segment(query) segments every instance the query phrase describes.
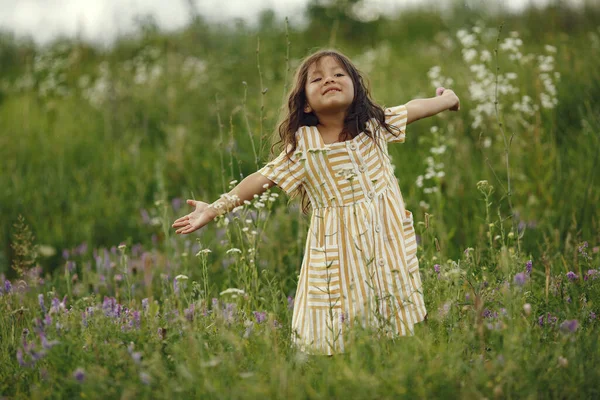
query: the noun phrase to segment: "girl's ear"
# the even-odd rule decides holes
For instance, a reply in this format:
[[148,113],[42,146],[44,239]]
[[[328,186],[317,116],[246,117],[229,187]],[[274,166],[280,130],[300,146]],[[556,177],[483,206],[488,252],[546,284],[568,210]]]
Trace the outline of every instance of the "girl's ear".
[[310,113],[312,110],[312,109],[309,104],[306,104],[304,108],[304,112],[306,113]]

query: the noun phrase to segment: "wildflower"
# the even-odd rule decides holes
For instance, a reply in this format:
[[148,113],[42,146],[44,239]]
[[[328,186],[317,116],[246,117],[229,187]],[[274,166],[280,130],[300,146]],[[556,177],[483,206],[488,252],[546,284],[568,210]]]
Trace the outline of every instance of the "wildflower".
[[130,324],[130,325],[134,325],[138,330],[140,327],[140,316],[139,311],[135,310],[132,312],[133,319]]
[[585,282],[586,281],[591,277],[594,279],[598,278],[600,275],[599,270],[594,269],[589,269],[584,277]]
[[148,298],[144,298],[143,300],[142,298],[142,307],[143,311],[146,311],[148,308],[148,302],[149,302]]
[[184,315],[187,320],[191,322],[192,320],[193,322],[194,314],[195,307],[193,302],[189,307],[184,310]]
[[243,290],[235,288],[228,288],[220,293],[220,295],[231,294],[231,293],[236,294],[242,295],[246,293]]
[[204,250],[200,250],[196,255],[196,256],[200,256],[202,254],[207,254],[213,252],[209,249],[202,249]]
[[294,306],[294,298],[292,296],[288,296],[287,299],[288,305],[288,309],[292,309]]
[[85,371],[81,368],[77,368],[73,373],[73,377],[79,382],[83,382],[83,381],[85,378]]
[[22,349],[18,348],[16,354],[17,360],[20,366],[23,367],[28,365],[29,364],[25,362],[23,358],[23,353]]
[[44,349],[49,349],[56,345],[60,343],[60,342],[56,340],[48,341],[44,333],[40,333],[40,334],[42,345]]
[[524,304],[523,308],[525,312],[526,315],[529,316],[531,312],[531,304],[527,303],[525,304]]
[[559,317],[553,316],[549,311],[546,316],[546,320],[544,323],[544,315],[542,314],[538,319],[538,324],[541,326],[543,326],[545,322],[546,323],[553,325],[557,322],[558,318]]
[[558,361],[560,366],[563,367],[567,367],[568,365],[568,360],[565,358],[561,356],[559,356]]
[[188,277],[185,275],[179,275],[175,277],[175,280],[178,281],[183,281],[188,280]]
[[38,296],[38,301],[39,305],[42,310],[43,313],[46,313],[46,310],[44,302],[44,295],[40,293]]
[[595,314],[593,311],[591,313],[590,311],[589,320],[592,321],[596,319],[596,312]]
[[531,273],[532,267],[532,260],[528,260],[530,261],[527,261],[526,266],[526,273],[529,275]]
[[434,264],[434,271],[438,274],[440,274],[440,265],[438,264]]
[[572,320],[565,320],[560,326],[560,330],[563,332],[570,332],[572,333],[576,331],[578,327],[578,320],[574,319]]
[[489,184],[487,180],[483,180],[478,182],[477,182],[476,186],[478,190],[483,191],[487,190],[489,188]]
[[266,320],[266,317],[267,313],[265,312],[261,312],[253,311],[253,313],[257,321],[257,323],[261,323]]
[[573,271],[569,271],[566,275],[569,280],[572,281],[576,280],[578,277]]
[[241,253],[243,252],[239,249],[237,248],[232,248],[228,250],[227,249],[226,253],[229,254],[234,252]]
[[528,278],[526,274],[522,272],[517,274],[514,277],[514,283],[519,286],[523,286],[526,282]]
[[122,251],[124,251],[126,249],[126,245],[125,243],[121,243],[120,245],[119,243],[118,249]]
[[140,373],[140,379],[143,384],[148,385],[150,384],[151,380],[150,375],[147,373],[143,371],[141,372]]
[[9,280],[5,280],[4,283],[4,292],[8,294],[11,291],[12,287],[11,282]]

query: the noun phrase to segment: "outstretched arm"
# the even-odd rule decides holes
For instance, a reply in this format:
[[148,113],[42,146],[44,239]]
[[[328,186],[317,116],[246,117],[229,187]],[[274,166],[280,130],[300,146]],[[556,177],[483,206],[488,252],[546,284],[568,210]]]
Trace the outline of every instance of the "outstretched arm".
[[265,177],[258,172],[255,172],[245,178],[227,194],[223,194],[220,198],[211,204],[199,201],[188,199],[187,202],[190,206],[196,207],[194,211],[178,219],[173,223],[172,227],[177,228],[176,233],[187,234],[203,227],[213,220],[219,215],[224,214],[236,207],[244,203],[244,201],[253,199],[255,194],[261,194],[270,187],[274,186],[274,182]]
[[436,97],[430,98],[412,100],[405,104],[407,111],[407,124],[428,117],[435,115],[446,110],[458,111],[460,108],[460,101],[456,94],[451,89],[438,88],[437,93],[440,93]]

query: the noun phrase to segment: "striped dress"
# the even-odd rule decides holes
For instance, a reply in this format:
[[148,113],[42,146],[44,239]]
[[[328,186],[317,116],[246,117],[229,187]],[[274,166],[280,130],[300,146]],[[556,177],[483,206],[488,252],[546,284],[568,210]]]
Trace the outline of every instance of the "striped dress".
[[311,354],[328,354],[343,353],[351,338],[344,332],[356,323],[375,328],[388,337],[414,335],[414,324],[423,320],[426,314],[417,254],[417,247],[412,212],[406,209],[388,152],[387,144],[391,142],[401,143],[405,141],[407,110],[404,105],[384,109],[386,122],[400,129],[393,134],[384,129],[373,119],[368,122],[370,130],[379,129],[380,148],[363,132],[348,141],[325,144],[316,127],[303,126],[296,131],[297,148],[289,161],[285,156],[285,151],[258,171],[290,195],[302,184],[311,200],[312,211],[294,304],[292,323],[292,343],[301,351]]

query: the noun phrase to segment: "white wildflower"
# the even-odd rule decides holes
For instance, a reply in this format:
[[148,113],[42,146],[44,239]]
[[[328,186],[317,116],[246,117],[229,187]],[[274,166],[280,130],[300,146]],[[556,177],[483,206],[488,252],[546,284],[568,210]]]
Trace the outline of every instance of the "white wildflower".
[[243,295],[246,293],[243,290],[235,288],[229,288],[225,290],[221,292],[220,291],[220,295],[232,294]]

